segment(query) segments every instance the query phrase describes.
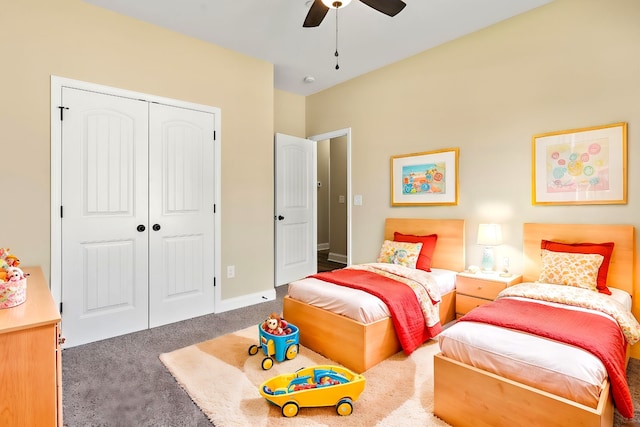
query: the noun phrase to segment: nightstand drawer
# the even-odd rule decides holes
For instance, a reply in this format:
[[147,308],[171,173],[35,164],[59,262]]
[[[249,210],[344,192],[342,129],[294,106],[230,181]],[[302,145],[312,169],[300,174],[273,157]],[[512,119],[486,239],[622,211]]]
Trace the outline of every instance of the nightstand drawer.
[[491,302],[491,300],[464,295],[458,293],[456,296],[456,315],[463,315],[467,313],[473,309],[485,304]]
[[497,297],[498,293],[506,288],[507,284],[503,282],[495,282],[486,280],[470,278],[458,275],[456,279],[456,286],[457,298],[462,294],[493,300]]

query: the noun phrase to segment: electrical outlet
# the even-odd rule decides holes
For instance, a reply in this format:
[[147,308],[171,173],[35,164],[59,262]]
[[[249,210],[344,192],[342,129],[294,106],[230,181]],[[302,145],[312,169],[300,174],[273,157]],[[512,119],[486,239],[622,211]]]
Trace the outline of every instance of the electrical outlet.
[[233,265],[229,265],[231,266],[227,266],[227,278],[234,278],[235,276],[235,266]]
[[504,257],[503,260],[503,266],[505,267],[509,267],[509,257]]

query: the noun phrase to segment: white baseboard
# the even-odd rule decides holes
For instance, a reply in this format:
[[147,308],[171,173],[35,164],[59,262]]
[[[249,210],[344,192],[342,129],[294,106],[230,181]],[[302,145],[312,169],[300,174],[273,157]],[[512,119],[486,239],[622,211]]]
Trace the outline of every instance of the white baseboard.
[[347,265],[347,256],[345,255],[329,252],[328,257],[329,261],[343,264]]
[[251,294],[233,298],[222,300],[215,310],[215,313],[220,313],[253,305],[268,301],[272,301],[276,299],[276,293],[275,288],[264,292]]
[[329,243],[321,243],[317,244],[317,250],[319,251],[324,250],[328,250],[330,248]]

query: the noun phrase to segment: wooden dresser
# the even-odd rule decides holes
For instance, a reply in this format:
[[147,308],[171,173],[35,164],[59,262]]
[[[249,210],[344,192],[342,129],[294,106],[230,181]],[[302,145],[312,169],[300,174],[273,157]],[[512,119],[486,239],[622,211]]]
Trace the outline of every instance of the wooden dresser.
[[509,286],[522,282],[522,275],[513,275],[506,277],[502,277],[497,273],[488,274],[484,273],[478,273],[474,274],[468,273],[458,273],[456,279],[456,318],[458,318],[475,308],[494,300],[500,292]]
[[40,267],[24,267],[23,271],[29,274],[27,281],[27,298],[25,302],[15,307],[0,310],[0,385],[0,425],[28,427],[62,426],[61,352],[59,341],[60,316]]

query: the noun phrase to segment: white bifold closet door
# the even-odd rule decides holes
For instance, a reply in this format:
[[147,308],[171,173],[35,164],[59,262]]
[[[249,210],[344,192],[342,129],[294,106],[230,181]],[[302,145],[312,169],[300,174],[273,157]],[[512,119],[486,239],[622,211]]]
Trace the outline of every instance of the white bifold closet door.
[[214,151],[213,142],[214,115],[210,113],[64,87],[61,92],[65,110],[62,126],[62,331],[68,347],[108,338],[213,312],[214,304]]

